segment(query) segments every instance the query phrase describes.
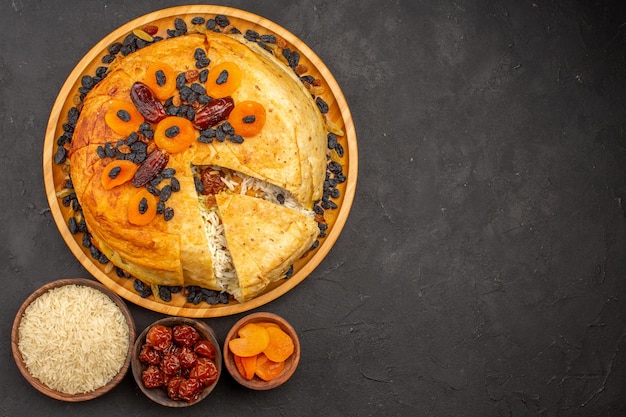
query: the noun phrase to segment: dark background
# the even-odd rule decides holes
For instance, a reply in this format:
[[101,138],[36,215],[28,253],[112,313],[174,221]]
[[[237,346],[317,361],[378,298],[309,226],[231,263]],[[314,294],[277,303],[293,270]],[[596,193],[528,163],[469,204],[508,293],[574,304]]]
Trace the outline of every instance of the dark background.
[[[303,348],[299,369],[287,384],[271,392],[248,392],[225,374],[211,396],[201,404],[181,411],[162,408],[145,399],[129,375],[112,393],[85,403],[62,403],[39,394],[22,378],[11,358],[10,330],[16,311],[27,296],[44,283],[63,277],[88,276],[64,243],[49,212],[44,190],[41,155],[46,124],[56,95],[74,66],[99,40],[129,20],[161,8],[185,4],[181,1],[91,1],[2,0],[0,7],[0,205],[0,327],[1,333],[0,416],[159,416],[164,415],[301,416],[626,416],[626,163],[626,3],[622,1],[417,1],[413,0],[365,1],[290,0],[214,2],[250,11],[278,23],[307,43],[330,68],[347,98],[356,126],[359,150],[359,181],[351,215],[338,241],[322,264],[293,291],[259,309],[283,315],[297,328]],[[221,340],[240,315],[207,320]],[[161,315],[131,305],[138,330]]]

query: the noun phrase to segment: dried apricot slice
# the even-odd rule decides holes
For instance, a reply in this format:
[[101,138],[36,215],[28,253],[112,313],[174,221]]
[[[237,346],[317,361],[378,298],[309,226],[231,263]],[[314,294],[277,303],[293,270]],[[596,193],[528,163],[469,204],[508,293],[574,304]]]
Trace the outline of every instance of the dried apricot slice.
[[283,371],[285,366],[285,362],[275,362],[271,360],[265,355],[262,353],[256,357],[256,367],[255,371],[256,375],[260,378],[265,381],[269,381],[279,376]]
[[101,176],[101,181],[102,185],[105,190],[110,190],[131,180],[134,176],[138,168],[138,165],[131,161],[125,160],[114,160],[105,166]]
[[206,84],[207,93],[214,98],[220,98],[229,96],[241,85],[242,77],[242,71],[235,63],[228,61],[219,64],[210,69]]
[[152,63],[147,70],[143,81],[150,89],[159,100],[166,100],[174,95],[176,88],[176,79],[177,75],[171,66],[162,62],[157,63]]
[[288,334],[278,327],[266,327],[269,337],[269,342],[267,346],[263,351],[267,358],[275,362],[282,362],[289,358],[294,351],[294,344],[292,339]]
[[233,354],[244,357],[254,356],[262,352],[267,346],[269,342],[269,335],[266,329],[253,323],[248,323],[239,330],[238,333],[239,337],[229,340],[229,348]]
[[256,356],[244,357],[240,357],[242,365],[244,372],[242,375],[245,378],[250,380],[254,377],[256,370],[257,356],[255,355]]
[[170,153],[176,153],[181,152],[190,147],[196,138],[196,131],[191,121],[185,118],[174,116],[168,116],[157,124],[154,133],[154,141],[158,147],[165,150]]
[[133,103],[115,99],[113,99],[110,106],[105,115],[105,124],[116,133],[123,136],[127,136],[139,129],[139,127],[144,121],[143,117],[136,108]]
[[258,102],[248,100],[237,103],[227,119],[237,134],[244,137],[251,137],[257,135],[262,129],[266,120],[266,115],[265,108]]
[[152,194],[145,188],[140,188],[130,197],[127,209],[128,221],[132,224],[139,226],[143,226],[149,223],[156,215],[157,210],[158,198]]

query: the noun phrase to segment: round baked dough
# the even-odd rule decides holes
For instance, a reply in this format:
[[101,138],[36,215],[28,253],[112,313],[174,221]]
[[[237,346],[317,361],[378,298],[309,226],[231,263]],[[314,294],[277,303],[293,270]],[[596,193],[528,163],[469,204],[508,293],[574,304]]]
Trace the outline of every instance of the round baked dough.
[[[228,290],[240,303],[256,296],[272,282],[281,278],[293,262],[308,250],[319,232],[316,221],[306,213],[322,195],[326,168],[326,131],[324,121],[310,94],[293,71],[269,53],[240,36],[210,32],[206,34],[193,34],[162,40],[115,61],[106,77],[87,94],[73,135],[70,162],[72,181],[94,244],[116,265],[147,284],[166,285],[195,285],[214,290]],[[108,142],[113,145],[126,138],[110,129],[103,117],[116,99],[131,103],[130,90],[134,81],[142,81],[151,63],[166,63],[178,73],[196,70],[194,52],[202,49],[211,61],[208,69],[225,62],[235,63],[242,71],[242,83],[231,95],[235,105],[245,100],[253,100],[263,105],[267,115],[265,124],[260,133],[240,143],[214,141],[208,144],[195,141],[183,152],[170,154],[167,167],[175,168],[181,191],[172,194],[166,205],[174,210],[174,216],[168,221],[158,215],[147,225],[137,226],[128,222],[127,209],[130,197],[137,189],[129,182],[105,191],[100,179],[105,166],[112,158],[98,156],[98,148]],[[255,231],[264,242],[263,246],[241,248],[241,235],[232,231],[242,230],[236,214],[225,208],[234,206],[232,196],[222,196],[218,201],[227,215],[221,218],[241,286],[226,283],[216,277],[208,241],[206,222],[193,179],[195,166],[216,166],[239,172],[283,189],[301,205],[302,211],[258,201],[254,198],[235,198],[238,208],[253,214]],[[283,230],[281,243],[272,244],[271,234]],[[240,260],[251,257],[262,264],[252,268]],[[264,212],[273,209],[274,218],[269,219]],[[254,250],[263,250],[264,256],[255,256]]]

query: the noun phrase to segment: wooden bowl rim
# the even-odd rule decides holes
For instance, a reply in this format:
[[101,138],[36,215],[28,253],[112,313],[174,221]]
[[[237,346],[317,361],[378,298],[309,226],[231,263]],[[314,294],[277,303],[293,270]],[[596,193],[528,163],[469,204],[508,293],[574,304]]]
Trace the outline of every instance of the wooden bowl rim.
[[[164,317],[153,322],[147,326],[139,335],[136,339],[132,351],[131,367],[134,379],[141,391],[145,394],[147,398],[160,405],[175,408],[181,408],[191,406],[197,404],[206,398],[216,387],[222,372],[222,355],[220,346],[213,328],[206,323],[200,320],[184,317]],[[147,333],[150,328],[156,325],[164,325],[168,327],[172,327],[179,324],[186,324],[195,328],[214,345],[216,353],[214,361],[218,371],[218,376],[214,383],[210,386],[205,388],[199,398],[195,402],[177,401],[169,399],[163,389],[149,389],[144,386],[141,379],[141,373],[147,367],[139,361],[138,356],[145,339]]]
[[[257,312],[248,315],[240,319],[232,326],[225,339],[223,349],[223,356],[225,365],[230,375],[241,385],[250,389],[257,390],[269,390],[277,387],[283,384],[293,376],[298,366],[301,353],[301,348],[299,338],[293,326],[284,318],[274,313],[266,312]],[[264,381],[256,376],[251,380],[245,379],[239,372],[234,362],[233,354],[228,347],[228,343],[236,334],[239,328],[248,323],[262,322],[267,321],[275,323],[292,338],[294,345],[294,352],[291,357],[285,361],[285,368],[281,375],[274,379],[269,381]]]
[[[272,21],[256,14],[232,7],[209,5],[188,5],[171,7],[155,11],[136,18],[122,25],[100,40],[78,63],[67,78],[59,92],[52,108],[46,130],[43,153],[43,163],[44,181],[47,198],[55,223],[68,247],[80,263],[99,281],[128,301],[153,311],[172,316],[199,318],[207,318],[234,315],[260,307],[284,295],[305,279],[324,259],[336,242],[347,220],[355,195],[358,171],[358,152],[356,132],[350,109],[342,90],[328,67],[310,47],[287,29]],[[151,298],[143,298],[130,287],[121,284],[110,274],[103,272],[102,267],[85,253],[83,247],[68,230],[62,207],[56,195],[53,156],[53,149],[65,110],[69,107],[75,87],[80,84],[81,76],[97,58],[104,54],[110,44],[133,30],[163,19],[173,19],[180,16],[188,16],[195,14],[223,14],[234,20],[247,23],[240,28],[263,29],[283,37],[301,53],[302,60],[308,60],[312,70],[320,75],[328,87],[331,111],[336,111],[344,126],[346,142],[344,174],[347,178],[340,205],[334,222],[327,231],[327,235],[306,259],[290,278],[272,286],[262,294],[244,303],[232,302],[225,304],[195,306],[189,303],[177,304],[160,302]]]
[[[50,282],[42,286],[29,295],[20,307],[14,319],[11,334],[11,344],[13,357],[19,371],[30,384],[41,393],[55,399],[68,402],[78,402],[90,400],[99,397],[108,392],[120,383],[130,368],[132,348],[135,340],[136,332],[135,323],[128,307],[119,296],[99,282],[84,278],[66,278]],[[68,285],[79,285],[92,287],[107,295],[120,309],[129,327],[129,345],[125,361],[118,374],[105,385],[90,392],[79,394],[68,394],[50,388],[28,372],[19,348],[19,327],[26,308],[37,298],[52,289],[62,287]]]

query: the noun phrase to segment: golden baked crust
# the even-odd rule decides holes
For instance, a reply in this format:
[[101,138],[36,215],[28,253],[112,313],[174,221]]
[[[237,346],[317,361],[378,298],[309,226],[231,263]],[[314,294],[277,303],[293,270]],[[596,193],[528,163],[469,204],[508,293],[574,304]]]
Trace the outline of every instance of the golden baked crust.
[[234,295],[240,302],[253,298],[271,283],[281,278],[294,261],[301,257],[303,253],[311,247],[319,232],[317,221],[299,211],[246,195],[221,193],[216,195],[219,212],[224,225],[226,240],[233,259],[233,263],[239,275],[239,290]]
[[[196,285],[215,290],[224,290],[224,284],[215,277],[202,209],[194,182],[194,166],[222,166],[286,189],[305,209],[311,209],[314,202],[321,197],[326,166],[326,132],[323,119],[310,95],[294,73],[275,58],[240,36],[211,33],[187,35],[158,42],[117,60],[111,65],[109,74],[87,94],[73,135],[70,162],[73,184],[94,244],[116,265],[148,284],[165,285]],[[168,222],[160,215],[146,225],[138,226],[129,221],[126,209],[135,187],[128,182],[107,190],[101,182],[102,171],[113,158],[98,156],[99,147],[126,139],[126,135],[117,134],[105,123],[105,114],[117,99],[131,103],[130,92],[133,82],[142,80],[150,64],[165,63],[172,67],[177,74],[195,69],[194,52],[202,49],[211,60],[210,68],[223,62],[234,62],[242,71],[242,84],[231,95],[236,105],[243,100],[254,100],[265,107],[267,119],[261,132],[242,143],[223,142],[203,143],[194,140],[187,150],[169,155],[168,167],[175,169],[180,188],[167,202],[175,214]],[[317,223],[305,214],[250,197],[220,196],[220,213],[227,215],[222,220],[231,237],[228,242],[242,286],[238,301],[247,300],[261,292],[267,284],[281,277],[293,262],[309,248],[318,233]],[[251,218],[257,222],[259,238],[269,245],[275,244],[268,236],[282,228],[285,238],[272,246],[253,249],[239,247],[245,240],[235,208],[254,214]],[[244,258],[253,260],[258,268],[249,267]],[[278,255],[261,257],[255,250]],[[264,218],[263,213],[275,213],[276,218]],[[149,142],[149,150],[156,148],[153,142]]]

